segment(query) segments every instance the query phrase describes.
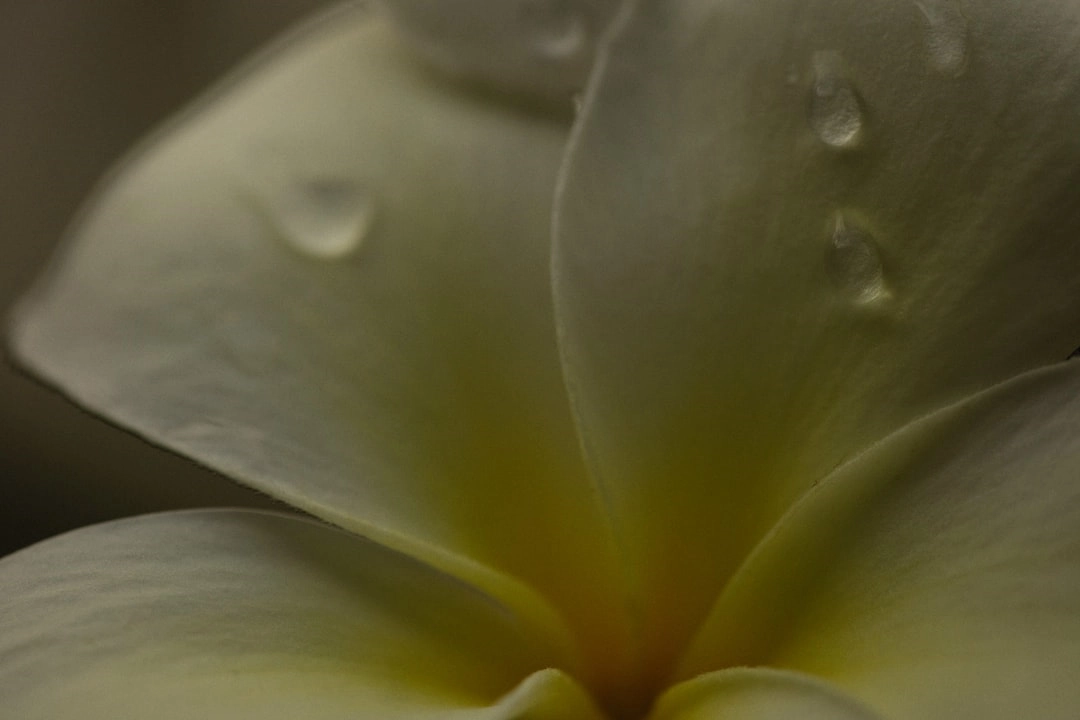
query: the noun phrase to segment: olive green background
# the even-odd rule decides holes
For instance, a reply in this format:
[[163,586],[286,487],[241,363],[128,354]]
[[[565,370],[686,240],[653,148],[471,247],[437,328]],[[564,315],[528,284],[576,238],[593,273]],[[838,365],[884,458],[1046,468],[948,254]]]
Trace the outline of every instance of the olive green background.
[[[311,0],[0,0],[0,310],[4,315],[45,263],[76,209],[108,166],[140,137],[272,36],[327,3]],[[270,505],[270,501],[190,462],[149,445],[97,419],[21,373],[6,354],[0,366],[0,555],[77,526],[127,515],[181,507],[220,505]]]

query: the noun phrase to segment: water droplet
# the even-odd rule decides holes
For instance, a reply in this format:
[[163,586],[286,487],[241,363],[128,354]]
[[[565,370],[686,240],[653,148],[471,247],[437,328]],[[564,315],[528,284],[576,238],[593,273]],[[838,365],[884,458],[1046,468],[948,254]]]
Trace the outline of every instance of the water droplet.
[[836,217],[826,253],[825,267],[828,277],[838,289],[849,294],[857,303],[864,304],[887,299],[890,293],[885,283],[883,265],[877,245],[869,232],[853,224],[841,214]]
[[863,112],[856,91],[843,72],[842,60],[838,52],[816,52],[813,57],[814,79],[810,110],[810,125],[819,138],[828,146],[838,149],[847,149],[856,147],[860,144],[863,133]]
[[932,68],[949,76],[957,77],[963,74],[967,64],[968,22],[959,0],[916,0],[916,4],[927,22],[926,46]]
[[265,159],[256,163],[257,173],[253,175],[251,184],[258,207],[290,246],[308,256],[326,260],[342,258],[356,251],[370,232],[375,218],[375,205],[373,195],[363,183],[335,174],[290,172],[284,162],[270,162]]
[[571,2],[564,0],[526,0],[521,4],[520,18],[535,50],[544,58],[555,61],[565,61],[581,55],[586,49],[589,43],[588,27],[584,18]]

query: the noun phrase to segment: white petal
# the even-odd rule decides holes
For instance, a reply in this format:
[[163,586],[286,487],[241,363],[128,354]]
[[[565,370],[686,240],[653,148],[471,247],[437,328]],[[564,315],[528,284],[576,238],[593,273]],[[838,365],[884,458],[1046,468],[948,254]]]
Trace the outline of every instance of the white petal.
[[[610,612],[616,587],[602,518],[580,458],[556,356],[548,272],[550,202],[566,127],[435,84],[380,21],[360,11],[340,11],[319,22],[176,122],[121,169],[81,218],[67,254],[21,314],[15,345],[24,360],[89,408],[276,497],[463,577],[533,613],[538,624],[556,626],[561,612],[597,654],[612,655],[622,619]],[[556,606],[550,612],[533,590]]]
[[639,572],[640,594],[660,645],[675,649],[741,559],[794,499],[845,459],[913,419],[1025,370],[1062,360],[1080,343],[1080,132],[1080,4],[1055,0],[1026,2],[946,0],[640,0],[600,61],[562,182],[556,230],[555,284],[565,363],[595,475],[603,480],[625,546]]
[[148,516],[87,528],[42,543],[0,561],[0,686],[5,716],[25,720],[153,718],[484,718],[520,717],[521,708],[539,708],[540,718],[595,718],[580,690],[554,669],[561,661],[524,633],[519,618],[491,598],[403,556],[312,521],[257,512],[201,511]]
[[913,424],[875,446],[825,480],[796,505],[729,584],[679,673],[686,678],[718,665],[766,663],[824,677],[895,718],[917,720],[1038,718],[1072,720],[1080,707],[1076,670],[1080,667],[1080,365],[1070,364],[1030,373]]

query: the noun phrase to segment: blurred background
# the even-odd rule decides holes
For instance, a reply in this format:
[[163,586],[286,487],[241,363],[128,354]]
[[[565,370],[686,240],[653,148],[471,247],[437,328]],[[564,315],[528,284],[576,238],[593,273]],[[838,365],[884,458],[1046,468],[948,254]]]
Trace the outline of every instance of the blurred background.
[[[6,319],[10,306],[38,273],[93,183],[132,143],[265,42],[327,3],[317,0],[0,0],[0,310]],[[0,362],[0,555],[71,528],[112,518],[174,508],[219,505],[271,506],[271,502],[179,457],[153,447],[97,419],[21,373],[6,354]]]

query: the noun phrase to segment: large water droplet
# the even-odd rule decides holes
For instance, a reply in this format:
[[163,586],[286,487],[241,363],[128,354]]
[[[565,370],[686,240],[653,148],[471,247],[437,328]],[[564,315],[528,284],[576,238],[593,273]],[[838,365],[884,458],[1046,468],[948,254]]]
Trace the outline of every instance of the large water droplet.
[[931,65],[934,69],[949,76],[958,77],[964,72],[967,63],[968,45],[968,22],[963,10],[960,0],[916,0],[916,5],[922,13],[927,23],[926,47]]
[[825,144],[836,149],[856,148],[862,140],[864,122],[862,108],[856,91],[844,73],[840,54],[833,51],[816,52],[813,57],[814,79],[810,109],[810,126]]
[[575,58],[585,51],[589,44],[589,30],[584,18],[572,3],[561,0],[523,0],[520,9],[520,18],[526,34],[537,53],[548,60],[563,61]]
[[852,223],[840,213],[835,219],[832,233],[826,249],[825,264],[826,273],[833,284],[861,305],[886,299],[891,295],[885,283],[883,263],[875,241],[869,232]]
[[270,163],[264,159],[256,164],[258,171],[252,178],[251,183],[259,210],[266,216],[285,241],[296,250],[308,256],[326,260],[342,258],[356,251],[370,232],[375,218],[375,200],[369,189],[361,182],[332,173],[305,173],[288,169],[284,163]]

